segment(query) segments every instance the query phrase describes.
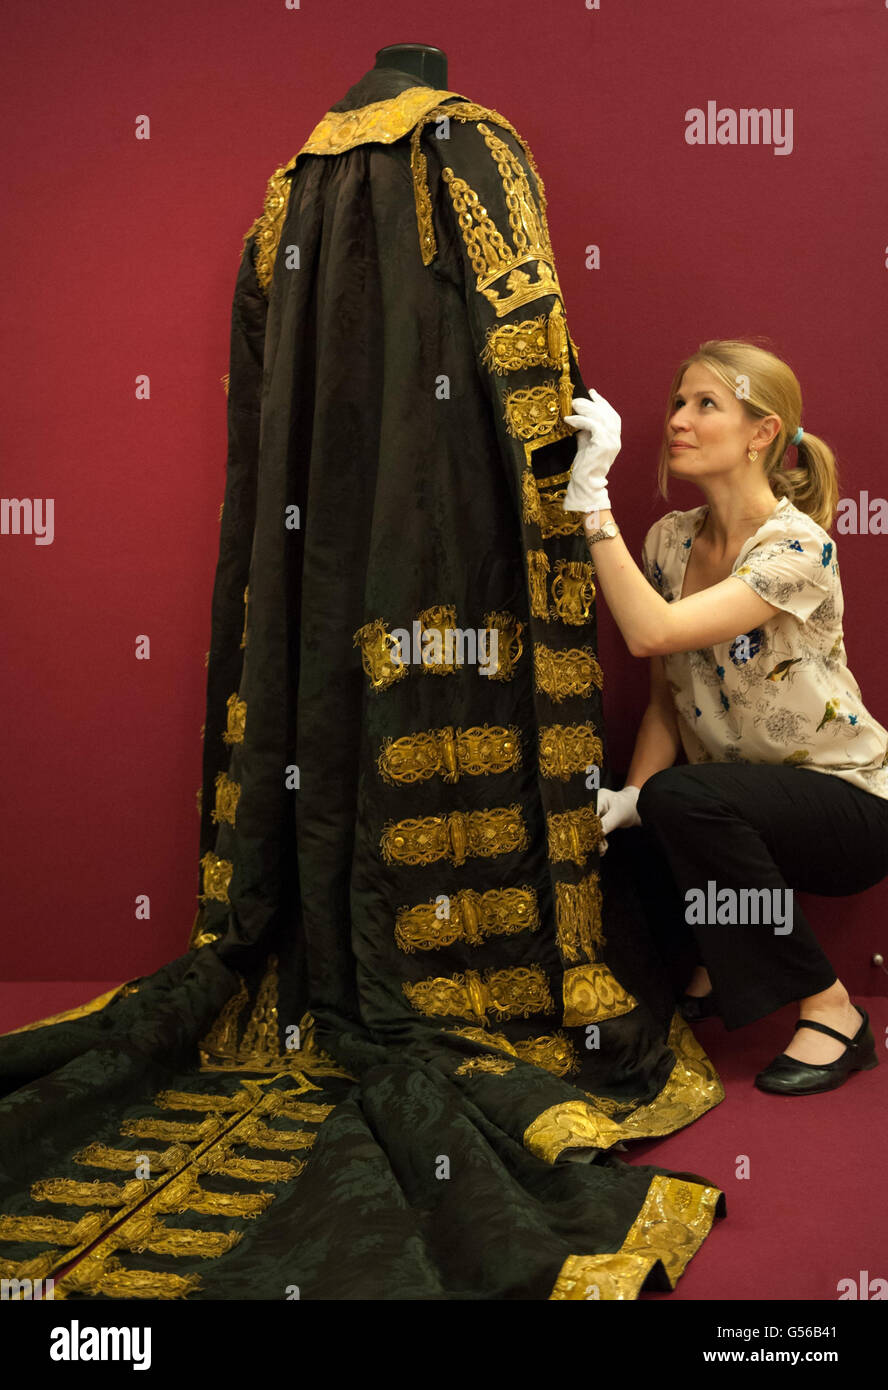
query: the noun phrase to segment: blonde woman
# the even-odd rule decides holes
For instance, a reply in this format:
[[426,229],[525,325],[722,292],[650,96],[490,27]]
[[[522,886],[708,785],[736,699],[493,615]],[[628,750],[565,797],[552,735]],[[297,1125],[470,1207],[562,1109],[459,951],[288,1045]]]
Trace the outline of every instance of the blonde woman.
[[[586,512],[585,531],[598,585],[632,655],[650,659],[650,694],[623,790],[602,789],[597,805],[605,834],[640,824],[648,850],[666,866],[684,910],[684,925],[696,943],[698,964],[679,1006],[692,1022],[717,1012],[731,1030],[798,1000],[800,1016],[788,1045],[755,1079],[760,1090],[796,1095],[830,1090],[877,1061],[868,1015],[855,1007],[793,897],[795,890],[835,896],[863,891],[888,875],[888,732],[868,711],[846,662],[842,625],[843,599],[835,544],[829,534],[838,500],[835,458],[826,443],[802,428],[800,384],[786,362],[750,342],[710,340],[679,366],[672,384],[658,475],[662,496],[668,475],[695,483],[706,500],[701,507],[666,514],[647,532],[639,570],[618,531],[607,490],[608,473],[620,448],[620,417],[596,392],[575,402],[567,422],[580,431],[564,508]],[[798,464],[789,472],[781,466],[791,443],[798,448]],[[672,766],[682,748],[688,765]]]

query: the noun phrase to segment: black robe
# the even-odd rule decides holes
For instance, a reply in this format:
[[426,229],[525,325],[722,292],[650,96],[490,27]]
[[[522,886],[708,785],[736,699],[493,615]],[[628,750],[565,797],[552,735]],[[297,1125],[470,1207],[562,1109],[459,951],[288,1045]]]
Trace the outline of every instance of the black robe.
[[322,120],[296,158],[271,176],[263,212],[247,234],[234,297],[228,393],[229,450],[209,656],[200,839],[200,905],[187,954],[98,1002],[0,1039],[0,1273],[56,1277],[56,1297],[413,1299],[626,1298],[674,1284],[725,1203],[706,1178],[623,1161],[624,1142],[678,1130],[724,1098],[717,1074],[680,1016],[617,854],[601,856],[593,768],[608,778],[596,644],[594,571],[576,515],[562,505],[575,445],[562,416],[584,388],[568,331],[547,227],[544,189],[527,146],[503,116],[399,72],[370,70]]

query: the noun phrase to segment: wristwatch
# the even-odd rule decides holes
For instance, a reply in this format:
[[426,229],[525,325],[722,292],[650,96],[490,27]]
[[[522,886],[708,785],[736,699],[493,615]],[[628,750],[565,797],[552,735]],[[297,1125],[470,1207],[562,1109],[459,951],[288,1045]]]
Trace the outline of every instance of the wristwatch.
[[604,538],[613,538],[620,534],[619,526],[612,520],[607,522],[601,527],[593,533],[586,533],[586,543],[590,545]]

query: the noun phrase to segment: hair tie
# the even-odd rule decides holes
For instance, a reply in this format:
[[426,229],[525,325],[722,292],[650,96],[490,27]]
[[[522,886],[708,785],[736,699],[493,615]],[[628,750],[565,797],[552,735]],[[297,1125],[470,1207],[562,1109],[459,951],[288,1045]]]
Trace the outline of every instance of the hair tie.
[[800,442],[804,433],[803,427],[800,425],[790,441],[791,444],[797,446]]

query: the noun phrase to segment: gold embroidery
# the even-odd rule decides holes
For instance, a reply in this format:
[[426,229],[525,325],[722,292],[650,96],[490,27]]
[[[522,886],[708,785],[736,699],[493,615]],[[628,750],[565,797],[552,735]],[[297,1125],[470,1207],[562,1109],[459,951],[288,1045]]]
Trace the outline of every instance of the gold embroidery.
[[287,164],[278,167],[268,180],[262,213],[252,224],[244,236],[244,245],[253,239],[255,246],[254,267],[257,281],[263,293],[267,295],[272,280],[277,251],[290,193],[290,181],[286,173],[295,166],[295,158]]
[[504,375],[509,372],[539,366],[560,366],[560,358],[553,358],[550,354],[547,328],[548,318],[542,314],[534,318],[516,323],[495,325],[488,329],[481,359],[488,370],[498,375]]
[[306,1166],[307,1160],[263,1160],[234,1157],[224,1151],[214,1150],[197,1162],[202,1171],[218,1176],[260,1184],[285,1182],[302,1174]]
[[588,855],[604,840],[599,819],[591,805],[574,810],[547,814],[548,850],[549,858],[554,862],[570,860],[582,867]]
[[601,963],[579,965],[565,971],[563,978],[564,1026],[580,1026],[613,1019],[629,1012],[638,1007],[638,1001],[625,990],[605,964]]
[[464,1038],[489,1048],[495,1048],[505,1052],[514,1057],[518,1056],[517,1048],[502,1033],[485,1032],[483,1028],[471,1026],[444,1029],[447,1034]]
[[335,1106],[306,1101],[287,1100],[277,1091],[273,1095],[280,1098],[280,1104],[270,1108],[270,1113],[279,1114],[283,1117],[301,1122],[314,1123],[321,1123],[334,1110]]
[[148,1117],[127,1119],[121,1123],[120,1133],[127,1136],[158,1139],[173,1143],[203,1142],[224,1131],[226,1124],[225,1117],[210,1115],[200,1122],[192,1122],[159,1120]]
[[572,696],[588,697],[594,688],[602,689],[603,674],[592,647],[588,646],[578,649],[553,649],[542,643],[536,643],[533,650],[535,682],[537,689],[557,703]]
[[216,793],[215,806],[211,818],[215,824],[223,821],[234,826],[237,806],[241,790],[240,784],[229,779],[225,772],[219,772],[215,780],[215,789]]
[[468,1026],[445,1031],[490,1048],[494,1047],[528,1064],[548,1071],[558,1076],[564,1076],[580,1070],[580,1062],[575,1046],[567,1036],[560,1032],[535,1038],[516,1041],[513,1045],[503,1034],[493,1032],[485,1033],[483,1029]]
[[436,253],[436,241],[434,233],[432,204],[429,192],[427,159],[419,144],[424,122],[420,121],[414,128],[411,137],[411,150],[410,159],[418,233],[422,260],[425,265],[429,264]]
[[437,250],[433,227],[431,202],[428,189],[427,160],[419,145],[425,124],[444,118],[456,119],[462,122],[488,120],[509,131],[523,150],[535,179],[538,193],[540,214],[548,239],[548,228],[546,222],[546,200],[544,186],[532,153],[526,142],[508,121],[496,111],[469,101],[459,101],[438,107],[424,114],[414,128],[411,138],[411,168],[420,245],[423,263],[427,266],[433,260]]
[[454,1016],[474,1019],[482,1026],[487,1026],[486,1012],[493,1012],[498,1018],[527,1017],[536,1013],[553,1013],[555,1007],[544,972],[538,965],[486,972],[484,978],[475,970],[449,977],[438,977],[415,983],[404,983],[402,987],[411,1006],[427,1016]]
[[273,954],[268,957],[266,971],[260,984],[254,1005],[240,1044],[240,1056],[254,1059],[263,1067],[270,1063],[276,1070],[281,1055],[279,1037],[277,1004],[278,992],[277,956]]
[[459,940],[475,945],[481,944],[487,936],[514,934],[539,928],[539,916],[535,892],[531,887],[516,888],[492,889],[482,893],[467,888],[457,891],[448,899],[449,916],[438,917],[438,899],[399,910],[396,917],[395,940],[399,948],[407,952],[451,946]]
[[605,942],[602,930],[602,902],[598,873],[592,872],[578,884],[559,882],[555,884],[556,903],[557,937],[559,948],[566,960],[573,962],[594,960]]
[[597,1094],[587,1091],[585,1093],[596,1108],[600,1110],[611,1118],[617,1118],[620,1112],[630,1111],[634,1107],[638,1105],[638,1098],[627,1100]]
[[556,575],[551,585],[555,615],[567,624],[582,625],[589,621],[596,590],[592,577],[594,571],[591,562],[558,560],[556,564]]
[[393,682],[407,675],[407,667],[404,661],[400,640],[389,633],[381,619],[376,619],[358,629],[353,636],[353,645],[360,645],[363,669],[370,679],[371,690],[387,689]]
[[[211,1192],[199,1186],[196,1173],[179,1176],[187,1178],[187,1184],[169,1183],[162,1194],[162,1209],[168,1211],[189,1210],[198,1214],[248,1218],[261,1214],[275,1198],[273,1193],[238,1194]],[[35,1199],[84,1206],[104,1205],[110,1208],[128,1205],[149,1194],[153,1184],[149,1181],[133,1179],[124,1184],[97,1181],[89,1182],[61,1179],[34,1183],[30,1192]]]
[[462,865],[468,857],[491,857],[526,848],[529,843],[520,805],[468,812],[459,810],[443,815],[407,819],[388,823],[384,826],[380,844],[385,863],[429,864],[441,859],[448,859],[457,866]]
[[539,385],[514,389],[503,394],[503,406],[507,431],[516,438],[528,440],[551,434],[559,420],[559,398],[553,380]]
[[711,1229],[719,1200],[723,1195],[719,1189],[656,1174],[652,1179],[643,1205],[617,1253],[599,1255],[572,1255],[563,1263],[549,1300],[624,1300],[637,1298],[653,1265],[660,1260],[672,1289]]
[[603,758],[603,749],[601,741],[596,735],[594,725],[590,723],[573,725],[551,725],[539,729],[539,762],[541,774],[545,777],[567,781],[572,774],[585,772],[589,766],[600,766]]
[[242,635],[240,643],[240,649],[246,648],[247,640],[247,624],[248,614],[249,592],[249,584],[244,588],[244,622]]
[[221,378],[221,382],[226,395],[227,396],[229,395],[230,383],[230,373],[226,373]]
[[109,1216],[108,1210],[87,1213],[76,1222],[59,1218],[39,1215],[0,1215],[0,1240],[15,1242],[26,1242],[31,1241],[71,1246],[96,1239]]
[[559,1103],[544,1110],[527,1128],[523,1137],[524,1146],[537,1157],[548,1163],[553,1163],[565,1149],[590,1147],[608,1149],[623,1138],[621,1126],[589,1102],[576,1100]]
[[[420,612],[417,616],[421,629],[420,633],[422,670],[436,675],[453,674],[456,664],[461,664],[461,655],[456,646],[457,619],[455,606],[450,605],[436,605]],[[433,634],[432,640],[427,643],[426,634]]]
[[238,1130],[237,1142],[245,1143],[254,1148],[287,1151],[301,1150],[312,1147],[317,1137],[316,1133],[305,1130],[276,1130],[257,1117],[252,1117]]
[[209,899],[229,903],[228,889],[233,872],[233,862],[218,857],[212,852],[208,851],[199,861],[203,870],[204,893],[200,896],[203,902]]
[[515,1062],[491,1057],[478,1057],[464,1061],[455,1071],[454,1075],[463,1075],[479,1073],[487,1073],[499,1075],[507,1074],[515,1068]]
[[[561,294],[550,246],[536,244],[536,233],[532,234],[534,243],[525,255],[508,245],[472,188],[450,168],[442,169],[442,177],[447,185],[471,263],[476,275],[476,291],[486,297],[499,317],[525,304],[548,295]],[[491,285],[505,275],[505,286],[511,293],[502,296]],[[532,280],[528,273],[517,267],[533,262],[537,278]]]
[[134,1178],[123,1184],[119,1184],[97,1180],[86,1182],[70,1179],[53,1179],[35,1182],[31,1187],[31,1196],[36,1200],[83,1206],[121,1206],[141,1199],[149,1194],[152,1188],[151,1181]]
[[550,567],[548,556],[544,550],[532,550],[527,552],[527,565],[531,615],[538,618],[547,619],[549,615],[546,580]]
[[484,622],[489,631],[497,633],[497,665],[495,670],[491,667],[488,680],[507,681],[513,679],[514,669],[523,652],[521,636],[525,625],[508,611],[495,611],[486,615]]
[[226,703],[227,713],[227,728],[222,737],[224,742],[229,745],[243,742],[245,734],[245,724],[247,708],[246,701],[240,699],[236,692],[230,695]]
[[196,803],[199,815],[200,817],[202,814],[202,804],[203,788],[199,787],[196,792]]
[[196,912],[189,939],[188,950],[202,947],[220,938],[222,932],[207,930],[205,919],[205,908],[202,904]]
[[142,1149],[136,1150],[122,1150],[93,1142],[74,1157],[73,1161],[83,1166],[92,1167],[120,1172],[133,1172],[142,1158],[146,1161],[151,1171],[167,1171],[190,1159],[190,1151],[186,1146],[174,1145],[163,1151]]
[[447,783],[457,782],[462,775],[477,776],[504,772],[521,765],[520,730],[516,728],[485,725],[455,730],[451,727],[421,732],[396,739],[386,737],[376,763],[384,781],[394,785],[401,783],[409,784],[439,776]]
[[556,299],[549,316],[547,324],[548,345],[549,355],[555,363],[561,367],[558,390],[559,400],[559,423],[565,431],[571,428],[564,425],[561,416],[572,414],[573,385],[570,370],[570,361],[568,345],[569,337],[563,306],[560,299]]
[[624,1119],[621,1129],[628,1138],[640,1138],[663,1135],[685,1126],[724,1099],[724,1091],[713,1064],[703,1050],[686,1021],[676,1011],[672,1019],[667,1044],[675,1055],[675,1064],[663,1088],[654,1101],[637,1109]]
[[419,119],[429,119],[428,113],[441,103],[453,98],[464,99],[461,94],[442,89],[431,89],[427,86],[409,87],[395,97],[374,102],[350,111],[328,111],[316,126],[298,153],[317,154],[337,154],[363,143],[377,143],[390,144],[408,133]]
[[[583,514],[575,511],[565,511],[562,505],[567,490],[566,486],[570,471],[537,481],[531,468],[526,468],[522,476],[522,520],[539,525],[543,538],[579,534],[583,526]],[[553,489],[547,492],[539,491],[544,487]]]
[[138,992],[138,976],[121,984],[83,1004],[57,1014],[18,1027],[1,1034],[0,1036],[9,1036],[81,1018],[103,1009],[113,1001],[118,995],[122,996]]
[[565,1034],[559,1032],[555,1034],[521,1041],[515,1044],[518,1055],[522,1061],[548,1071],[557,1076],[564,1076],[572,1074],[580,1070],[580,1060],[574,1044]]
[[202,1285],[201,1277],[196,1274],[183,1275],[139,1269],[135,1270],[123,1268],[118,1257],[90,1254],[83,1258],[64,1277],[65,1293],[56,1284],[55,1297],[65,1297],[69,1289],[89,1295],[101,1295],[113,1299],[162,1299],[183,1298]]
[[300,1048],[280,1050],[277,1020],[277,956],[268,957],[266,973],[257,993],[255,1006],[244,1030],[243,1039],[239,1041],[239,1020],[249,998],[245,981],[241,977],[238,991],[228,999],[199,1047],[201,1072],[229,1071],[284,1072],[304,1091],[320,1089],[307,1079],[305,1072],[355,1079],[315,1043],[314,1018],[306,1013],[298,1024]]

